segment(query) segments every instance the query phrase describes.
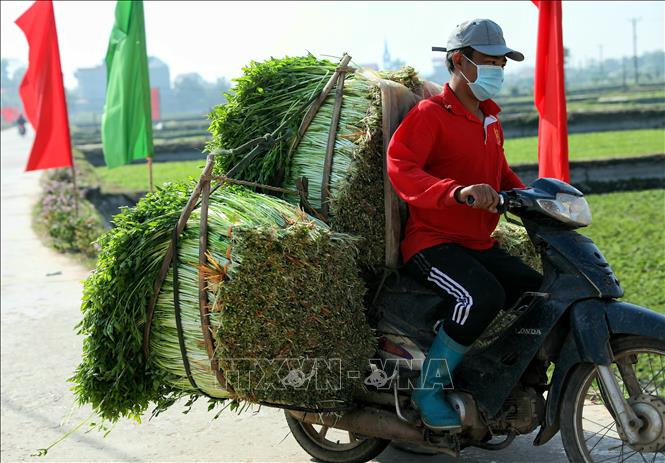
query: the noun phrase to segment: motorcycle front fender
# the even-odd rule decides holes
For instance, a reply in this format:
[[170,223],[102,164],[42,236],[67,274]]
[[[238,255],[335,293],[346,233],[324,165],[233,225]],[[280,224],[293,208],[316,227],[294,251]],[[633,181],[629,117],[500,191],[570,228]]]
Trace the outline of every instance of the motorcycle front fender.
[[665,335],[665,316],[637,305],[611,300],[589,299],[577,303],[570,308],[570,331],[563,344],[558,356],[547,399],[545,423],[534,441],[534,445],[541,445],[547,442],[559,431],[559,420],[560,402],[565,391],[566,379],[574,367],[579,363],[591,363],[599,365],[610,365],[612,358],[610,340],[612,336],[623,335],[631,335],[651,337],[663,339]]
[[607,319],[610,331],[613,335],[620,334],[645,336],[660,339],[665,339],[665,315],[656,312],[640,306],[624,302],[615,301],[607,302],[605,307]]

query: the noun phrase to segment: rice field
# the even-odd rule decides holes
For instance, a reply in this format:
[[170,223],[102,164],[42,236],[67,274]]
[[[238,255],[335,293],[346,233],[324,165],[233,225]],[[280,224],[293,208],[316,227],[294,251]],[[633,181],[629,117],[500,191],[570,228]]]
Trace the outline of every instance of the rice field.
[[624,301],[640,305],[665,314],[665,189],[656,189],[637,192],[614,193],[599,195],[589,195],[587,198],[592,211],[593,221],[589,227],[579,231],[592,238],[612,267],[625,291]]
[[[569,159],[573,161],[592,160],[629,157],[665,153],[665,131],[661,129],[644,129],[638,130],[595,132],[569,135]],[[509,164],[537,164],[537,151],[538,137],[525,137],[524,138],[506,139],[504,149]]]

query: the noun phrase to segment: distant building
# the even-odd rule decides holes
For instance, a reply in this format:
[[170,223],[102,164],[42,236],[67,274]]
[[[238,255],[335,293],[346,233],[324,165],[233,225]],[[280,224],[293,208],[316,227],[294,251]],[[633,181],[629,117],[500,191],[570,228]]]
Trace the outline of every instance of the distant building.
[[[74,74],[78,82],[71,105],[71,112],[83,112],[102,113],[105,101],[106,79],[106,71],[105,62],[93,67],[77,69]],[[168,65],[158,58],[150,56],[148,60],[149,75],[151,88],[159,88],[160,97],[164,100],[169,98],[171,94],[170,71]]]
[[386,39],[384,39],[384,44],[383,61],[383,65],[384,69],[387,69],[391,62],[391,56],[388,48],[388,44]]
[[383,70],[398,70],[407,64],[403,61],[397,58],[393,59],[389,51],[388,46],[387,40],[384,40],[383,66]]
[[158,58],[152,56],[148,58],[148,62],[150,81],[150,86],[153,88],[159,88],[162,97],[166,96],[170,93],[171,89],[170,71],[168,65]]
[[78,82],[78,85],[75,94],[76,99],[74,105],[79,111],[86,112],[102,112],[105,98],[106,72],[105,63],[94,67],[77,69],[74,74]]

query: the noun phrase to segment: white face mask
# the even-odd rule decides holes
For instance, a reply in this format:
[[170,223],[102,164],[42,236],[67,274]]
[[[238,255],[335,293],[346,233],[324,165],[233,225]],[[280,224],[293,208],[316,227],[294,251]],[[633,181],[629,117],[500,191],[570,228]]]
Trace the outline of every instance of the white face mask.
[[460,70],[461,74],[467,82],[473,94],[479,101],[483,101],[495,97],[501,90],[504,79],[504,71],[501,66],[489,65],[478,65],[463,54],[462,56],[477,67],[477,77],[475,82],[471,82]]

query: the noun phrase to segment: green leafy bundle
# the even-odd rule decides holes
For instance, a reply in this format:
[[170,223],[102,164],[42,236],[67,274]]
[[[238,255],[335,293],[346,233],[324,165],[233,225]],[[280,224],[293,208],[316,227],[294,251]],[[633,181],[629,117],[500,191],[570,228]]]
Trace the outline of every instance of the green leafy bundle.
[[[320,208],[324,161],[335,99],[335,91],[331,92],[324,101],[295,151],[290,154],[297,128],[305,114],[309,102],[316,97],[336,67],[328,61],[319,61],[310,56],[296,58],[272,59],[263,63],[252,63],[227,96],[228,104],[217,106],[210,116],[213,139],[207,149],[236,147],[254,138],[276,131],[278,141],[239,174],[237,178],[295,190],[295,181],[303,176],[309,179],[308,201],[315,207]],[[364,267],[381,266],[384,261],[384,237],[382,107],[380,91],[375,82],[359,74],[349,73],[345,82],[340,120],[337,129],[331,174],[330,225],[334,231],[351,234],[359,238],[360,264]],[[400,71],[380,74],[382,78],[395,81],[415,90],[421,85],[413,68],[406,67]],[[232,154],[218,157],[217,170],[223,174],[243,158]],[[300,202],[297,196],[284,198],[293,203]]]
[[[329,61],[316,59],[312,54],[302,57],[287,57],[280,59],[272,58],[264,62],[252,62],[242,70],[244,75],[234,80],[235,84],[230,92],[225,93],[227,103],[216,106],[209,116],[212,139],[206,147],[206,151],[211,152],[218,148],[230,149],[235,148],[248,141],[275,132],[277,141],[245,168],[242,174],[243,179],[270,185],[278,185],[280,176],[288,166],[287,154],[292,140],[310,103],[316,98],[334,72],[337,65]],[[246,153],[216,156],[215,172],[223,174],[240,161]]]
[[[283,200],[237,188],[220,188],[211,195],[208,221],[209,263],[203,268],[207,277],[211,307],[210,326],[219,346],[215,354],[223,367],[231,369],[235,358],[254,358],[260,370],[260,362],[274,363],[276,358],[339,358],[344,369],[362,370],[374,350],[374,337],[362,313],[363,288],[355,267],[353,239],[333,232]],[[85,283],[80,332],[85,336],[82,362],[72,379],[79,404],[89,403],[101,417],[113,421],[123,416],[139,419],[152,402],[161,410],[185,394],[204,394],[217,400],[232,396],[218,384],[205,348],[198,303],[198,251],[200,208],[194,210],[178,242],[178,297],[181,313],[185,351],[196,386],[192,386],[186,376],[175,320],[173,274],[170,269],[156,303],[150,339],[150,356],[146,363],[142,350],[146,308],[174,227],[192,189],[192,184],[170,184],[143,199],[134,208],[126,209],[114,219],[115,227],[100,238],[101,251],[96,269]],[[228,382],[236,391],[234,399],[252,401],[285,401],[290,403],[311,404],[349,400],[359,386],[346,381],[341,388],[318,391],[316,387],[279,392],[282,376],[276,374],[255,385],[236,378],[232,370]],[[323,372],[322,380],[335,381],[334,371]],[[252,365],[242,364],[244,374],[249,374]],[[262,389],[262,384],[280,385]]]
[[524,227],[501,221],[491,236],[498,241],[500,247],[504,249],[510,254],[519,258],[528,265],[542,273],[542,263],[540,257],[532,243]]
[[151,402],[159,403],[178,394],[167,382],[163,371],[153,368],[153,362],[145,363],[142,349],[145,312],[172,231],[192,189],[192,185],[180,184],[169,184],[145,196],[134,208],[126,208],[112,220],[114,227],[97,240],[100,249],[96,267],[84,284],[82,308],[83,318],[78,327],[78,332],[85,336],[83,344],[83,358],[72,379],[77,400],[81,404],[90,404],[101,417],[113,421],[123,416],[139,419]]

